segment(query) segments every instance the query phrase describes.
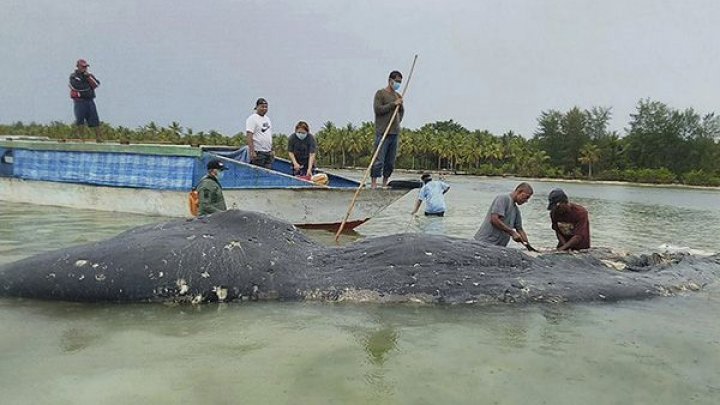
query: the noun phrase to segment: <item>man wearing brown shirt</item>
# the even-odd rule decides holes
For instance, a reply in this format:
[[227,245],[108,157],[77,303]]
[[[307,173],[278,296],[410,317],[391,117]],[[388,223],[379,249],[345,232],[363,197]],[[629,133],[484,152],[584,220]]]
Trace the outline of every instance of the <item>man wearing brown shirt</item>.
[[[389,127],[388,133],[381,147],[377,157],[371,168],[371,188],[377,188],[377,180],[382,174],[383,180],[382,186],[386,186],[389,178],[394,170],[399,134],[400,136],[400,124],[404,114],[403,99],[399,92],[402,80],[402,74],[398,71],[392,71],[389,76],[387,87],[381,89],[376,92],[374,99],[375,129],[376,129],[375,149],[377,149],[385,131]],[[390,121],[397,106],[398,111],[391,123]]]
[[588,212],[585,208],[577,204],[570,203],[567,196],[563,190],[555,188],[549,193],[548,200],[548,209],[550,213],[552,228],[555,232],[558,240],[557,249],[562,251],[573,250],[589,249],[591,245],[589,217]]

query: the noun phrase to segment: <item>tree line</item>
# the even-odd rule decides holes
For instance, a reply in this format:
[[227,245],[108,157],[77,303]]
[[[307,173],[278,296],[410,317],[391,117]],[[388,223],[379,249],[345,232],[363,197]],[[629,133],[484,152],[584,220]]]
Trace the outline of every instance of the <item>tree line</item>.
[[[691,108],[678,110],[658,101],[643,99],[638,102],[622,135],[608,128],[612,113],[608,107],[574,108],[567,111],[548,110],[540,113],[537,128],[529,139],[511,131],[498,136],[484,130],[469,130],[452,120],[426,124],[416,129],[402,128],[396,168],[419,170],[447,170],[478,175],[511,175],[530,177],[612,180],[639,182],[720,186],[720,117],[712,113],[702,115]],[[353,167],[367,167],[373,152],[375,129],[371,122],[339,126],[327,121],[315,134],[318,144],[318,164],[322,167],[342,168]],[[165,127],[152,122],[134,129],[102,123],[103,139],[120,142],[242,146],[246,143],[244,132],[228,136],[214,130],[196,132],[175,122]],[[78,133],[76,127],[60,122],[41,124],[17,122],[9,125],[0,125],[0,134],[44,136],[55,139],[74,139]],[[283,157],[287,148],[287,135],[277,133],[274,137],[274,151]]]

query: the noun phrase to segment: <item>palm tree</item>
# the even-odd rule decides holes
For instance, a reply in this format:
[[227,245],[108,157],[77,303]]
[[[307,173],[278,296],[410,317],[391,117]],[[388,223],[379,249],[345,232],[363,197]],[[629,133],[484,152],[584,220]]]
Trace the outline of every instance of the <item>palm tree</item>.
[[580,153],[580,157],[578,159],[580,163],[588,165],[588,178],[592,178],[592,166],[600,160],[600,152],[598,146],[590,143],[587,143],[582,149]]

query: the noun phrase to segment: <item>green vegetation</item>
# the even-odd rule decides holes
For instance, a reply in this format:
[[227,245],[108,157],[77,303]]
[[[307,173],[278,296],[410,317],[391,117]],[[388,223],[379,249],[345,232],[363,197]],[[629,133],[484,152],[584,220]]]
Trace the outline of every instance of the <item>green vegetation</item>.
[[[612,112],[609,108],[597,107],[585,110],[576,107],[564,112],[553,110],[543,111],[538,118],[538,127],[530,140],[511,131],[498,136],[486,131],[471,131],[451,120],[427,124],[417,129],[402,129],[397,168],[421,170],[446,170],[481,175],[514,175],[528,177],[611,180],[651,183],[680,183],[694,185],[720,186],[720,118],[713,113],[701,116],[692,109],[676,110],[660,102],[640,99],[623,135],[607,129]],[[367,167],[371,158],[375,131],[373,123],[349,124],[339,127],[328,121],[316,132],[319,148],[318,158],[320,167]],[[122,142],[241,146],[245,144],[244,132],[228,137],[216,131],[196,132],[175,122],[164,128],[152,123],[135,129],[103,125],[103,139]],[[60,139],[72,139],[78,133],[73,126],[58,122],[47,125],[17,123],[10,125],[0,125],[0,134],[45,136]],[[278,134],[274,140],[275,151],[286,151],[288,137]]]

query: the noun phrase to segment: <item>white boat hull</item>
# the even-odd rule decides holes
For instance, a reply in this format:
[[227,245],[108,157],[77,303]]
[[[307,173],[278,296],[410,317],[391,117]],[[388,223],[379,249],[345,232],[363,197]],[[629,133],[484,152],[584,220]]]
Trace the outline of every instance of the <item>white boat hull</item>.
[[[16,179],[18,178],[0,178],[0,200],[12,202],[68,207],[72,208],[178,217],[189,217],[188,192],[133,188],[113,187]],[[224,194],[228,207],[266,213],[300,226],[331,228],[338,225],[344,217],[355,192],[354,188],[265,188],[263,189],[225,189]],[[380,189],[376,190],[361,190],[347,225],[348,229],[361,224],[404,195],[409,190]]]

